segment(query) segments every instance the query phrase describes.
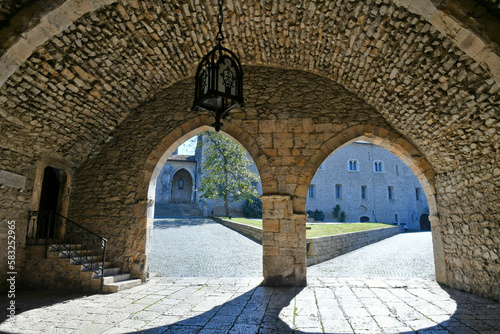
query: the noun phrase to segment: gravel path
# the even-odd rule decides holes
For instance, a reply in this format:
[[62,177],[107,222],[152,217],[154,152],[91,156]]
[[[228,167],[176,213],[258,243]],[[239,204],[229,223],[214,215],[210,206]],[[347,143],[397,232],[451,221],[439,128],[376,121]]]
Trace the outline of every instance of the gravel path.
[[209,219],[199,218],[190,218],[188,219],[167,219],[155,220],[152,238],[152,244],[150,256],[150,271],[166,277],[262,277],[262,246],[246,237]]
[[[209,219],[198,218],[188,219],[167,219],[155,220],[150,257],[150,271],[166,277],[262,277],[262,246],[246,237]],[[417,233],[403,233],[319,264],[307,268],[308,277],[369,278],[414,278],[435,279],[431,232],[419,232]]]
[[341,277],[364,278],[421,278],[435,280],[435,275],[431,232],[416,232],[414,233],[406,233],[400,234],[335,258],[310,267],[308,269],[308,277]]

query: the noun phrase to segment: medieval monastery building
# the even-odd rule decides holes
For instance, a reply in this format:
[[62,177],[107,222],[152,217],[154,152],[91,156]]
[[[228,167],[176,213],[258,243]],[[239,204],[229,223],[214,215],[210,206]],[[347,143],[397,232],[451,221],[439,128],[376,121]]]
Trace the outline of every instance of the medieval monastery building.
[[[355,222],[366,221],[402,224],[409,230],[430,230],[428,218],[429,209],[422,187],[410,168],[405,165],[401,160],[385,149],[367,142],[356,142],[340,149],[327,158],[317,170],[309,187],[306,205],[306,211],[322,210],[327,221],[339,221],[332,214],[334,206],[339,205],[346,214],[345,222]],[[168,213],[161,210],[158,205],[166,204],[193,203],[199,208],[202,215],[225,216],[223,200],[211,200],[199,197],[198,192],[203,176],[202,164],[204,156],[204,147],[198,147],[193,155],[180,155],[175,152],[168,159],[157,180],[155,201],[157,217]],[[244,201],[230,203],[231,215],[236,216],[244,216]],[[249,159],[250,163],[248,168],[258,176],[256,165]],[[261,195],[262,183],[258,182],[254,186]]]
[[[325,159],[344,145],[362,140],[384,148],[397,156],[417,177],[428,202],[437,281],[448,286],[500,300],[500,255],[500,129],[500,4],[499,0],[469,1],[456,0],[278,1],[240,1],[227,1],[225,12],[225,45],[236,53],[243,65],[245,109],[233,109],[220,129],[242,145],[253,159],[261,177],[263,210],[263,284],[269,286],[299,286],[307,284],[306,253],[306,201],[314,175]],[[212,131],[213,117],[206,112],[192,111],[195,71],[200,60],[214,45],[217,23],[215,1],[129,0],[68,0],[28,1],[0,0],[0,245],[7,245],[9,226],[15,221],[16,267],[18,284],[88,289],[88,280],[64,271],[53,259],[44,260],[43,252],[28,243],[45,234],[57,238],[64,230],[29,212],[52,211],[107,239],[106,260],[133,278],[148,280],[148,257],[154,217],[155,190],[158,176],[167,159],[185,140],[205,131]],[[8,268],[7,251],[0,252],[0,283],[5,287]]]

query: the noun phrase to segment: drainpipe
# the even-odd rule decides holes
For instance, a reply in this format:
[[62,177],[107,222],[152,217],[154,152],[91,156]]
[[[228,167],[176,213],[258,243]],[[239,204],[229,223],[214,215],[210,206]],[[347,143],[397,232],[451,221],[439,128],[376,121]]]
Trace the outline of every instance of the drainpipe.
[[373,190],[372,192],[373,194],[373,213],[374,221],[377,222],[376,209],[376,190],[374,178],[375,173],[373,169],[373,150],[374,144],[371,145],[369,156],[369,160],[371,171],[372,186]]

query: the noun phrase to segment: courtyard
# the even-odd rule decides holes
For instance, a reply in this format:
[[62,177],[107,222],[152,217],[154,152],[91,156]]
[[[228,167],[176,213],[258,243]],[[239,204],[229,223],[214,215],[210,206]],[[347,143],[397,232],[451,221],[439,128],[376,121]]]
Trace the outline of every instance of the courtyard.
[[18,314],[14,323],[5,320],[5,315],[1,316],[0,333],[76,333],[202,333],[271,333],[275,334],[298,333],[500,333],[500,305],[493,301],[441,286],[432,279],[433,274],[431,232],[401,234],[309,268],[308,287],[276,288],[262,286],[260,245],[244,236],[210,220],[199,218],[195,219],[173,219],[156,221],[151,254],[151,269],[159,271],[146,284],[109,295],[91,294],[69,294],[58,291],[23,291],[17,297]]

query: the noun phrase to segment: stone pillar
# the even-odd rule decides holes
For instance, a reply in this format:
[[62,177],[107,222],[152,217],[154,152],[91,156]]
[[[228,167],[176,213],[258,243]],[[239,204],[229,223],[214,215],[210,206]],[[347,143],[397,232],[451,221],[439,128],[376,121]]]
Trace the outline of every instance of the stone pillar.
[[293,202],[290,196],[286,195],[264,195],[261,197],[263,208],[263,238],[262,242],[263,248],[263,264],[264,286],[303,286],[307,285],[306,276],[307,261],[306,254],[306,214],[293,214]]
[[438,283],[447,284],[447,271],[444,253],[443,246],[443,242],[440,223],[439,222],[439,218],[436,216],[429,216],[429,220],[431,224],[432,237],[433,241],[433,246],[434,260],[435,266],[436,280]]

